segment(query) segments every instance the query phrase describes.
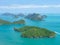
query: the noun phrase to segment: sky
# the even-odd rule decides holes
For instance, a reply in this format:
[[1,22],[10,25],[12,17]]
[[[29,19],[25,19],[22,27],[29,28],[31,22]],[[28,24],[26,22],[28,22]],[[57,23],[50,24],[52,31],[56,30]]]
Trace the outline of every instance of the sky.
[[39,13],[60,13],[60,0],[0,0],[0,13],[10,12],[11,13],[36,13],[34,12]]

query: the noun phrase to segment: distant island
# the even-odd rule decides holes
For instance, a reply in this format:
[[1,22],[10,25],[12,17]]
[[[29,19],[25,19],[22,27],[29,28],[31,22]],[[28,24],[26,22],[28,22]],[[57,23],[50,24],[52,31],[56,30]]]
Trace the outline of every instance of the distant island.
[[4,13],[0,15],[7,16],[11,15],[10,16],[12,15],[13,16],[16,14],[10,13],[6,12],[8,13]]
[[42,15],[38,13],[31,13],[33,14],[28,14],[25,18],[31,19],[32,20],[41,21],[48,16],[44,15]]
[[8,13],[4,13],[0,15],[7,16],[13,16],[14,18],[18,18],[19,16],[22,17],[26,16],[22,13],[16,14],[10,13],[6,12]]
[[37,21],[41,21],[45,19],[47,16],[45,15],[43,15],[39,13],[34,13],[26,14],[26,15],[22,13],[17,14],[9,13],[4,13],[1,15],[8,16],[13,16],[15,18],[23,17],[29,19]]
[[14,28],[15,31],[22,32],[21,36],[25,38],[45,38],[46,37],[51,38],[55,37],[56,33],[47,29],[38,27],[32,26],[25,26],[21,28],[16,29],[18,28]]
[[20,13],[16,15],[19,16],[24,17],[25,15],[26,14]]

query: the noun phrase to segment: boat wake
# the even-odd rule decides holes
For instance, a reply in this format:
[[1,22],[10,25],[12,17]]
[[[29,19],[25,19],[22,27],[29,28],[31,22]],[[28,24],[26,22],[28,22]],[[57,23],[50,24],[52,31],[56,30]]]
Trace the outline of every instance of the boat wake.
[[60,35],[60,32],[57,32],[55,31],[56,34]]

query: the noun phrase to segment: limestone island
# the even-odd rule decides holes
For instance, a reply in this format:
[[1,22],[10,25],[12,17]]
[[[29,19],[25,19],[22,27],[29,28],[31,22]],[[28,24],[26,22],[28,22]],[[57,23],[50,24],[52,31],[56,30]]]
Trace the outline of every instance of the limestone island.
[[24,18],[26,18],[37,21],[41,21],[48,16],[44,15],[43,15],[36,13],[31,13],[33,14],[29,14]]
[[22,32],[21,36],[25,38],[45,38],[46,37],[51,38],[55,37],[56,33],[47,29],[38,27],[32,26],[24,26],[24,27],[17,29],[18,28],[14,28],[15,31]]

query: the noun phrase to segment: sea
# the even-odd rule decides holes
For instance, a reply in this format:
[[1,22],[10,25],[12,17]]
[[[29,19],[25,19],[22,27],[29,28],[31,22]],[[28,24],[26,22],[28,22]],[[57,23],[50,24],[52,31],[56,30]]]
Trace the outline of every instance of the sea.
[[[0,15],[0,18],[5,20],[13,22],[13,21],[23,19],[25,20],[25,25],[22,25],[18,24],[4,25],[0,25],[0,45],[60,45],[60,14],[45,14],[48,16],[42,21],[35,21],[23,18],[22,16],[22,18],[20,17],[16,19],[16,18],[13,17],[15,16],[7,16],[3,15],[5,16]],[[25,26],[26,25],[29,26],[36,26],[49,29],[50,30],[55,32],[56,33],[56,37],[52,38],[22,38],[20,35],[22,34],[19,32],[14,31],[14,27],[19,28]]]

